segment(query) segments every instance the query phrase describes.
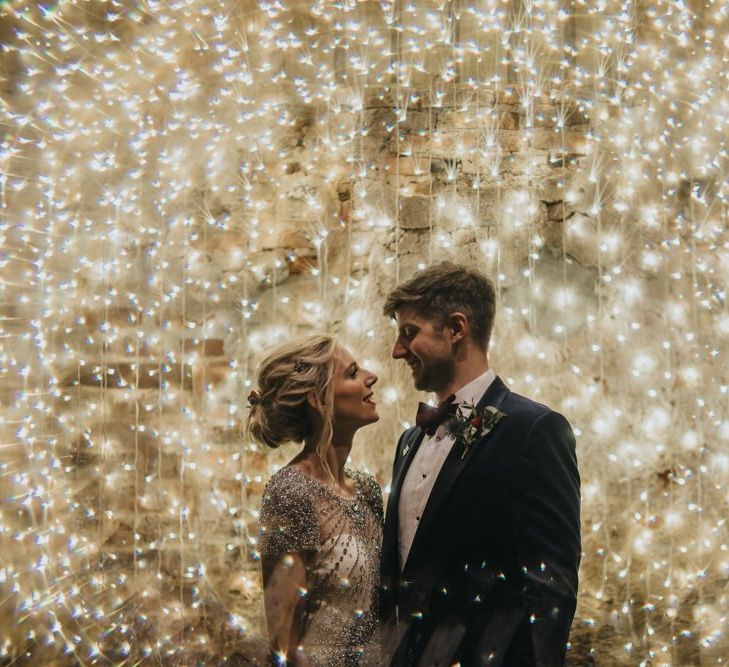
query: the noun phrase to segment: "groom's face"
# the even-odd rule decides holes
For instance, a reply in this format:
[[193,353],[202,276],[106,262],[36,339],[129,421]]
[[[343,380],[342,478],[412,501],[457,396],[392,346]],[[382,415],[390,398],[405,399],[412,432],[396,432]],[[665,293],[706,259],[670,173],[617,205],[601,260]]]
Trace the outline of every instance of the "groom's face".
[[447,327],[439,325],[428,319],[419,316],[413,308],[406,307],[397,311],[396,318],[398,329],[398,336],[392,351],[392,358],[405,360],[411,370],[415,386],[418,390],[438,392],[448,387],[453,379],[455,371],[452,342],[447,333]]

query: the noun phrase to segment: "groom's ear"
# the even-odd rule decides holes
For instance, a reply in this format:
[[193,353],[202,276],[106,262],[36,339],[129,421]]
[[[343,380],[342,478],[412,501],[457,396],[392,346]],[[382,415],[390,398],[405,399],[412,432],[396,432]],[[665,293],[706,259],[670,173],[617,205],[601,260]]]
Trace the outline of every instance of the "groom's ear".
[[451,330],[453,343],[465,339],[468,331],[469,324],[466,315],[461,312],[457,311],[451,313],[449,316],[447,326]]

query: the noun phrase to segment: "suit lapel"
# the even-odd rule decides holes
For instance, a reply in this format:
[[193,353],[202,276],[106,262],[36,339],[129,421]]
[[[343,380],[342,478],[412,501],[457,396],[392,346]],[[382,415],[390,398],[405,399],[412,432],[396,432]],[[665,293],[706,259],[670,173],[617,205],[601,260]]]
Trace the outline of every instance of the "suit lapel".
[[422,428],[416,427],[404,437],[401,449],[397,454],[398,458],[395,464],[395,470],[391,484],[390,492],[387,504],[387,510],[384,535],[383,536],[383,562],[388,568],[392,568],[393,573],[399,572],[399,501],[402,484],[406,473],[424,437]]
[[[464,457],[461,447],[455,444],[451,449],[437,477],[426,504],[409,552],[408,562],[410,562],[420,543],[435,519],[447,496],[455,486],[457,480],[475,451],[490,437],[491,431],[470,446]],[[509,391],[500,378],[496,377],[477,404],[479,408],[489,405],[499,408]]]

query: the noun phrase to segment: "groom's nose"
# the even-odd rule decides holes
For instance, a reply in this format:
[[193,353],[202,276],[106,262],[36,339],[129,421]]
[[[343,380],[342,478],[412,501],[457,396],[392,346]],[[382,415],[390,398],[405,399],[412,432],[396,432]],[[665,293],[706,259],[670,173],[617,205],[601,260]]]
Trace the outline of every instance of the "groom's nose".
[[392,358],[397,359],[405,357],[407,354],[407,349],[402,343],[400,338],[398,338],[395,343],[392,352]]

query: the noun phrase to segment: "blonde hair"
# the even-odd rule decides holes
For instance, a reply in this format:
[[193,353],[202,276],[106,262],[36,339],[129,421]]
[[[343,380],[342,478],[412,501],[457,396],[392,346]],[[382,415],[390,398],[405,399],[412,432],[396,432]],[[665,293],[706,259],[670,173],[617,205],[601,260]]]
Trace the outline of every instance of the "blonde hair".
[[[324,454],[331,440],[334,405],[334,389],[332,380],[334,375],[336,342],[333,337],[325,335],[308,335],[282,344],[270,351],[260,364],[257,376],[258,391],[252,400],[247,422],[247,435],[273,449],[287,442],[303,442],[307,448],[314,448],[325,469],[329,471]],[[309,397],[313,402],[322,419],[320,426],[315,424],[311,420]]]

